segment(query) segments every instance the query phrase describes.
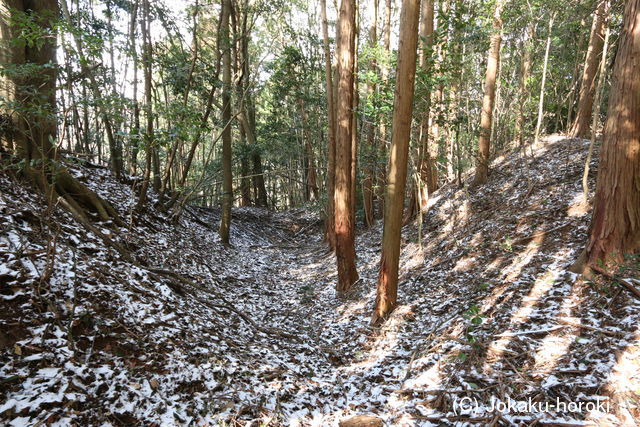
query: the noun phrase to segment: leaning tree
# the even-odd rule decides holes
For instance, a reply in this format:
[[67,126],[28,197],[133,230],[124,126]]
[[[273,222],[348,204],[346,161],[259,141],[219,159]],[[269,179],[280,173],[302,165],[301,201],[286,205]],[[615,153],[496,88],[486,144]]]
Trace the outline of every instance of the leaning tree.
[[97,214],[101,220],[113,220],[120,222],[116,211],[96,194],[74,178],[64,165],[57,147],[56,80],[58,67],[56,62],[57,34],[56,28],[59,21],[58,0],[0,0],[0,59],[2,75],[0,82],[0,107],[4,118],[1,130],[3,151],[12,155],[23,176],[30,181],[53,203],[59,203],[72,212],[86,220],[88,211]]

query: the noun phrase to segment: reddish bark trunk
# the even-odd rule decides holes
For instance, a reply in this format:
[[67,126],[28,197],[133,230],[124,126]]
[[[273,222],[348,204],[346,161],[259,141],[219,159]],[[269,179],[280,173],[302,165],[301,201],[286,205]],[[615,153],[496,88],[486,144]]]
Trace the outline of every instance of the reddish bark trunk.
[[335,106],[333,94],[331,55],[329,44],[328,27],[326,12],[326,0],[321,0],[322,27],[323,33],[323,45],[325,57],[325,82],[327,95],[328,117],[329,126],[327,164],[327,188],[328,198],[325,229],[326,237],[330,250],[335,250],[336,243],[335,232],[335,220],[334,215],[335,205],[334,201],[335,187],[335,168],[336,144],[335,140],[336,136],[336,125]]
[[352,220],[351,174],[352,160],[352,109],[354,97],[355,22],[355,0],[342,0],[340,9],[339,26],[340,35],[338,49],[338,90],[340,94],[337,105],[336,154],[335,183],[335,217],[336,251],[338,278],[336,289],[341,293],[348,291],[358,279],[355,263],[355,232]]
[[397,75],[405,77],[396,81],[393,116],[392,137],[387,182],[384,227],[380,268],[378,280],[376,302],[371,321],[372,324],[379,324],[390,314],[397,304],[397,294],[402,216],[405,189],[413,107],[414,85],[415,76],[419,12],[420,0],[403,0],[400,22],[400,36]]
[[598,66],[604,43],[604,28],[608,11],[608,0],[600,0],[593,20],[583,73],[577,113],[570,134],[574,137],[587,138],[589,136],[593,105],[596,87]]
[[586,250],[587,266],[612,270],[624,260],[625,255],[638,253],[640,249],[640,81],[637,74],[640,67],[640,0],[629,0],[626,4],[624,15],[624,23],[613,73],[607,120],[604,131],[604,140],[600,152],[600,162],[589,241]]

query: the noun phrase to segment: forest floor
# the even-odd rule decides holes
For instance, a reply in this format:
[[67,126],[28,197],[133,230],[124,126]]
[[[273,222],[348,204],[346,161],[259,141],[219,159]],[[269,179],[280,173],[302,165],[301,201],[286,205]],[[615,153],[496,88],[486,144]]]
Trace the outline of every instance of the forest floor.
[[591,210],[581,207],[581,178],[588,141],[550,136],[535,147],[494,160],[489,184],[475,193],[451,184],[435,192],[424,220],[423,248],[418,245],[416,223],[404,227],[398,307],[382,329],[369,326],[380,252],[381,224],[357,234],[359,282],[351,295],[339,299],[335,293],[335,261],[323,244],[317,215],[303,209],[280,213],[251,208],[233,209],[232,248],[223,248],[216,233],[217,211],[191,207],[176,226],[154,209],[132,219],[130,214],[136,201],[131,188],[114,181],[106,169],[75,166],[72,172],[116,207],[129,226],[116,231],[110,224],[96,224],[103,236],[86,230],[61,208],[48,208],[29,188],[0,173],[0,423],[12,425],[54,424],[171,425],[332,425],[357,414],[375,415],[389,425],[594,425],[635,425],[640,419],[640,302],[623,284],[640,289],[640,260],[632,260],[616,279],[581,280],[567,270],[584,244]]

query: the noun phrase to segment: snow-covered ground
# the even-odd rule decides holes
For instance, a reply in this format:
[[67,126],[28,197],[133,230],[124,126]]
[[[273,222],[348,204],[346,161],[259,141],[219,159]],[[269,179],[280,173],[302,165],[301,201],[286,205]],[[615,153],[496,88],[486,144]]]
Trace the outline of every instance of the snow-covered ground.
[[[389,425],[488,424],[569,424],[634,425],[640,415],[640,302],[614,281],[583,282],[567,271],[585,241],[590,214],[579,207],[586,141],[550,137],[525,157],[517,152],[494,161],[490,184],[476,192],[447,185],[434,195],[424,219],[422,248],[418,245],[416,223],[404,228],[399,307],[382,329],[369,327],[380,249],[381,225],[359,233],[357,246],[360,281],[350,296],[339,299],[334,292],[335,262],[323,245],[318,220],[305,210],[273,213],[253,208],[234,209],[231,249],[222,247],[216,233],[218,212],[192,207],[176,227],[153,208],[131,223],[130,213],[136,201],[130,188],[115,182],[106,170],[74,168],[74,172],[117,208],[129,226],[118,230],[108,224],[97,225],[131,255],[124,256],[59,208],[47,208],[29,189],[0,174],[0,391],[0,421],[12,425],[175,424],[331,425],[355,414],[377,415]],[[638,261],[622,274],[629,280],[638,279]]]

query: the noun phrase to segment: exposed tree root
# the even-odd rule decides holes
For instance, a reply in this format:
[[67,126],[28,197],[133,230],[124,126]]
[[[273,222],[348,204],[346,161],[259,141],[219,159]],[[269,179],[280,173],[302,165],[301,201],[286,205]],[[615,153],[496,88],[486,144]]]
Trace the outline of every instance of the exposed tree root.
[[63,199],[68,203],[63,204],[66,210],[73,209],[73,215],[82,217],[85,221],[89,221],[87,212],[93,212],[103,221],[112,221],[118,226],[124,226],[124,222],[120,218],[116,210],[108,203],[70,174],[67,168],[63,167],[56,167],[53,173],[47,173],[41,168],[35,169],[27,166],[24,171],[26,178],[30,181],[34,183],[50,202]]

